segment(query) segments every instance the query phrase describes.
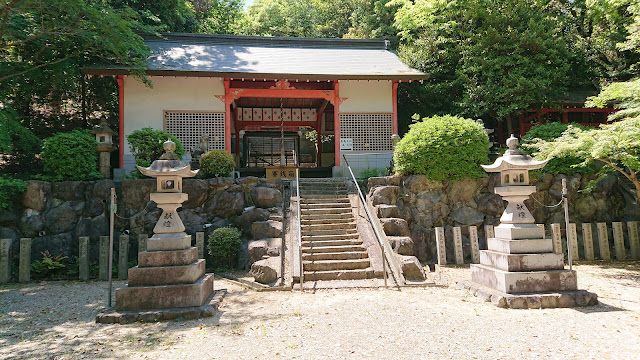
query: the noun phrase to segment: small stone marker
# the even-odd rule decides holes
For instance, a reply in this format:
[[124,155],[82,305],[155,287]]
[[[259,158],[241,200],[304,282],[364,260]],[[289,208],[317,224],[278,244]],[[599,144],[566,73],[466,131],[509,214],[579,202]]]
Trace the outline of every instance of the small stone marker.
[[592,223],[583,223],[582,226],[583,241],[584,249],[584,255],[586,260],[594,260],[593,236],[592,229]]
[[109,266],[108,262],[109,260],[109,236],[100,236],[99,259],[99,280],[108,280],[108,276]]
[[563,254],[562,245],[561,231],[560,224],[556,223],[552,224],[551,223],[551,228],[553,244],[554,252],[559,254]]
[[577,227],[575,223],[570,223],[569,226],[568,237],[567,242],[568,240],[568,246],[571,246],[572,256],[572,260],[580,260],[578,242],[577,231]]
[[623,227],[622,222],[614,222],[612,223],[615,251],[617,260],[621,261],[626,259],[626,256],[624,244],[624,238]]
[[495,238],[494,227],[493,225],[485,225],[484,230],[485,228],[485,239],[487,242],[489,238]]
[[478,238],[478,234],[477,227],[475,226],[469,226],[469,233],[472,262],[475,263],[479,263],[480,254],[479,251]]
[[78,260],[79,272],[79,280],[85,281],[89,280],[89,237],[79,237],[79,256]]
[[203,260],[204,256],[204,232],[196,232],[196,245],[198,252],[198,258]]
[[7,283],[10,278],[10,255],[11,239],[0,239],[0,283]]
[[20,247],[19,270],[19,282],[26,282],[30,281],[31,257],[31,238],[20,238]]
[[546,238],[546,235],[545,224],[536,224],[537,226],[543,230],[543,238]]
[[598,240],[601,260],[611,260],[610,253],[608,235],[607,226],[606,228],[606,223],[597,223]]
[[455,252],[456,264],[459,265],[464,264],[464,257],[463,252],[462,239],[461,228],[459,227],[455,227],[453,228],[454,240],[454,248]]
[[630,247],[630,251],[632,259],[636,260],[640,259],[640,246],[638,234],[638,227],[636,221],[628,221],[627,224],[629,239]]
[[146,252],[147,250],[147,243],[148,235],[146,234],[140,234],[138,237],[138,252]]
[[436,227],[436,239],[437,247],[438,265],[446,265],[446,252],[445,237],[444,228],[442,227]]
[[118,275],[118,279],[122,280],[126,280],[128,277],[128,258],[129,236],[127,235],[121,235],[119,238],[119,248]]

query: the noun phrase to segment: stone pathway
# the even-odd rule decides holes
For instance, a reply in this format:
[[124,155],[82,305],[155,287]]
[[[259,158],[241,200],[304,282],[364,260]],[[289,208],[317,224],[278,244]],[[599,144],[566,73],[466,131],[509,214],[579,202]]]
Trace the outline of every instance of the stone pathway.
[[120,358],[153,359],[401,359],[427,358],[450,359],[637,359],[640,339],[640,263],[577,266],[579,287],[598,293],[601,304],[590,308],[566,309],[518,310],[500,309],[473,296],[454,285],[456,281],[469,279],[469,268],[445,268],[438,276],[438,282],[450,286],[394,289],[349,289],[319,290],[314,293],[284,292],[254,292],[217,279],[214,287],[229,289],[217,316],[201,320],[173,321],[151,324],[103,325],[94,323],[95,313],[104,306],[106,282],[49,282],[0,286],[0,359],[113,359]]

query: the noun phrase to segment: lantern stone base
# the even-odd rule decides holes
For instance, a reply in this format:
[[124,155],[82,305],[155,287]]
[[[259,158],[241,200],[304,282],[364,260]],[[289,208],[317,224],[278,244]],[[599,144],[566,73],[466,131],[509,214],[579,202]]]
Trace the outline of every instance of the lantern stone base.
[[488,249],[494,251],[512,254],[539,253],[548,253],[553,252],[553,244],[552,239],[527,239],[513,240],[502,238],[489,238],[487,242]]
[[134,311],[197,307],[204,305],[210,297],[213,291],[213,274],[205,274],[205,259],[197,259],[197,248],[191,247],[181,250],[155,251],[140,252],[138,256],[139,266],[129,269],[128,274],[128,288],[116,289],[116,311]]
[[495,227],[494,230],[495,237],[498,238],[514,240],[521,239],[540,239],[544,238],[544,229],[533,223],[529,224],[506,224],[502,223]]
[[154,234],[151,238],[147,240],[147,251],[179,250],[187,249],[191,247],[191,236],[183,232],[178,233],[164,234]]
[[523,271],[514,272],[501,270],[489,266],[474,264],[471,267],[471,280],[476,283],[495,289],[502,292],[511,294],[516,293],[551,292],[556,291],[570,291],[577,290],[577,279],[575,271],[565,270]]
[[475,296],[487,302],[491,302],[498,307],[504,308],[521,309],[563,308],[593,306],[598,304],[598,299],[596,294],[585,290],[581,290],[560,292],[546,292],[527,294],[510,294],[503,292],[472,282],[462,282],[458,285],[467,289]]
[[511,254],[487,250],[480,252],[480,263],[490,267],[510,272],[533,271],[551,270],[558,269],[563,269],[564,261],[562,254],[549,253],[529,254]]

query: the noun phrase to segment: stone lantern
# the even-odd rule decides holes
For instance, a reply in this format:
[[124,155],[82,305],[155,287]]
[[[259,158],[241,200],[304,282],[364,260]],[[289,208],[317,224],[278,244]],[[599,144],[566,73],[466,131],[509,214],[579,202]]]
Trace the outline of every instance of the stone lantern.
[[560,307],[592,305],[597,303],[597,295],[583,290],[577,290],[577,279],[575,271],[564,269],[564,260],[562,251],[554,252],[552,240],[544,237],[544,228],[535,224],[534,218],[523,202],[536,191],[536,187],[529,184],[529,170],[541,169],[548,161],[537,161],[517,149],[518,139],[512,136],[507,141],[508,150],[491,165],[481,166],[488,172],[499,172],[501,186],[495,187],[495,192],[509,203],[500,219],[500,224],[494,228],[495,237],[487,239],[487,250],[480,250],[480,264],[471,264],[471,282],[469,286],[477,295],[482,296],[501,306],[516,308]]
[[185,165],[174,153],[176,146],[170,139],[163,144],[165,153],[148,168],[137,166],[143,174],[157,179],[156,193],[150,193],[150,199],[156,203],[163,211],[154,229],[154,234],[147,242],[147,249],[138,253],[138,266],[130,269],[128,273],[128,288],[116,289],[116,311],[132,311],[153,310],[172,309],[168,312],[174,315],[182,311],[190,317],[212,316],[215,312],[208,303],[212,300],[213,286],[213,274],[205,274],[205,259],[198,259],[197,247],[191,247],[191,236],[186,234],[184,226],[176,211],[189,196],[182,192],[182,177],[193,177],[198,172],[190,170],[190,165]]
[[103,118],[100,122],[99,126],[91,131],[96,137],[96,141],[98,142],[97,150],[99,153],[99,172],[106,178],[110,178],[111,174],[110,161],[111,153],[115,148],[113,142],[113,136],[115,133],[108,125],[106,119]]

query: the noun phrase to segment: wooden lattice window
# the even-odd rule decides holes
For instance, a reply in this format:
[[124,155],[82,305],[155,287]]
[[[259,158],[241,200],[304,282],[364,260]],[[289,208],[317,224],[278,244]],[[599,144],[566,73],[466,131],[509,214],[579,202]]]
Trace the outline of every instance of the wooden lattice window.
[[224,126],[225,120],[225,114],[222,112],[202,112],[180,111],[165,111],[164,122],[164,127],[166,131],[176,136],[182,143],[186,150],[192,150],[199,144],[200,138],[204,135],[209,136],[209,150],[225,149],[225,130]]
[[388,113],[376,114],[350,114],[340,113],[340,138],[353,138],[353,150],[365,152],[388,151],[393,151],[391,136],[392,134],[392,114]]

